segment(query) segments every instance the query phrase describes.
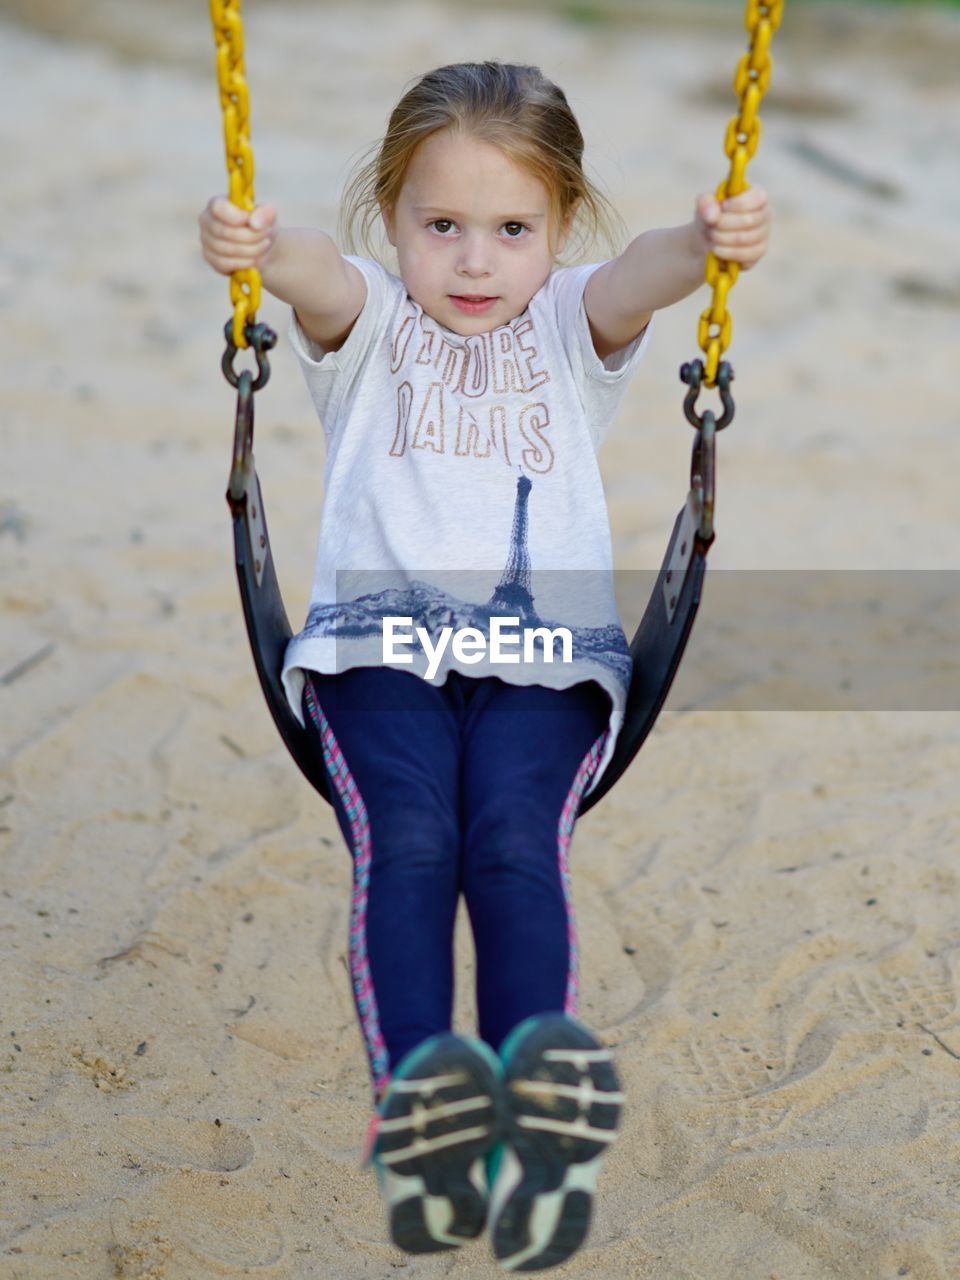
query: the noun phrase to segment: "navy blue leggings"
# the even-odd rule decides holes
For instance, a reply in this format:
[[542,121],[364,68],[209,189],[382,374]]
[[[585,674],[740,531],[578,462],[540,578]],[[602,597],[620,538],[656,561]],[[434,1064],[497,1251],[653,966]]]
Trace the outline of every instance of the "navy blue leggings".
[[579,803],[600,761],[611,701],[600,685],[589,681],[561,691],[539,686],[514,686],[494,677],[471,678],[452,671],[441,686],[396,668],[369,667],[334,675],[308,673],[304,695],[305,723],[332,779],[336,816],[354,859],[349,965],[376,1098],[402,1056],[425,1039],[451,1027],[454,992],[454,927],[459,895],[463,893],[475,941],[478,1034],[496,1049],[512,1028],[534,1012],[576,1011],[578,968],[567,854]]

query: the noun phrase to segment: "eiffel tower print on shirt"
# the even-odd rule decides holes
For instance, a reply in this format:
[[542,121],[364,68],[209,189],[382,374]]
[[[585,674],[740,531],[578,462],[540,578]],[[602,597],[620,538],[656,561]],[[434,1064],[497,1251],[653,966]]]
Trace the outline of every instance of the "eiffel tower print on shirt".
[[522,474],[518,477],[511,537],[507,561],[493,595],[488,603],[491,609],[513,611],[519,615],[521,624],[536,619],[531,588],[531,565],[528,544],[528,498],[533,485],[528,477]]

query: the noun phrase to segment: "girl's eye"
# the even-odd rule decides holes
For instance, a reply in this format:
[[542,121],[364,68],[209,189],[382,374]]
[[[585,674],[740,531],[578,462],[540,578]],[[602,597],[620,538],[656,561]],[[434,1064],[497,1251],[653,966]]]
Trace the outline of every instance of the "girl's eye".
[[519,239],[528,229],[523,223],[512,221],[504,224],[503,228],[509,238]]
[[440,235],[446,235],[455,224],[450,219],[436,219],[430,224]]

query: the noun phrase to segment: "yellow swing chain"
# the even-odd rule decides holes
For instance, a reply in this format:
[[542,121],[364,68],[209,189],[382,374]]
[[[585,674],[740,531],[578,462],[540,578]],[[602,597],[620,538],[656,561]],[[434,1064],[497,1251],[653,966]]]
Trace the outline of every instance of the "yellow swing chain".
[[[216,47],[216,62],[224,129],[230,201],[249,212],[254,208],[254,161],[249,132],[249,93],[244,70],[244,36],[240,12],[241,0],[209,0]],[[255,267],[234,272],[230,281],[230,295],[234,309],[232,339],[237,348],[248,348],[246,327],[253,324],[260,301],[260,276]]]
[[[772,38],[780,23],[784,0],[746,0],[745,27],[750,36],[749,50],[739,61],[733,86],[740,99],[740,110],[728,123],[724,150],[730,161],[729,175],[717,188],[716,195],[719,202],[747,190],[746,169],[757,148],[760,136],[759,105],[769,85],[772,66],[769,49]],[[730,341],[733,320],[726,308],[726,299],[739,274],[739,264],[719,259],[709,252],[704,279],[714,289],[711,304],[701,313],[698,330],[698,343],[705,356],[704,386],[715,387],[721,358]]]
[[[249,94],[243,62],[244,42],[240,0],[209,0],[217,52],[217,66],[231,201],[250,212],[254,207],[254,161],[249,132]],[[746,167],[756,151],[760,136],[759,104],[769,85],[772,63],[768,48],[781,19],[784,0],[746,0],[745,26],[750,38],[749,48],[738,64],[733,86],[740,99],[740,111],[729,120],[724,149],[731,163],[728,175],[715,192],[720,202],[747,189]],[[698,327],[698,343],[706,358],[702,385],[715,387],[721,358],[730,343],[733,322],[726,305],[727,296],[738,278],[739,265],[708,254],[704,278],[713,290],[712,302],[701,314]],[[237,348],[247,348],[246,326],[253,323],[260,300],[260,277],[255,267],[233,273],[229,287],[233,309],[233,342]]]

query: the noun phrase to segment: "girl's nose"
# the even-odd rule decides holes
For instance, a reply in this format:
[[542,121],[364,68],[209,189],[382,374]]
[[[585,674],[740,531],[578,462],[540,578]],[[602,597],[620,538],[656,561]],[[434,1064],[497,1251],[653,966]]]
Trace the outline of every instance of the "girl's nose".
[[481,277],[491,274],[491,266],[489,249],[484,236],[467,232],[461,239],[457,268],[459,274],[470,277]]

